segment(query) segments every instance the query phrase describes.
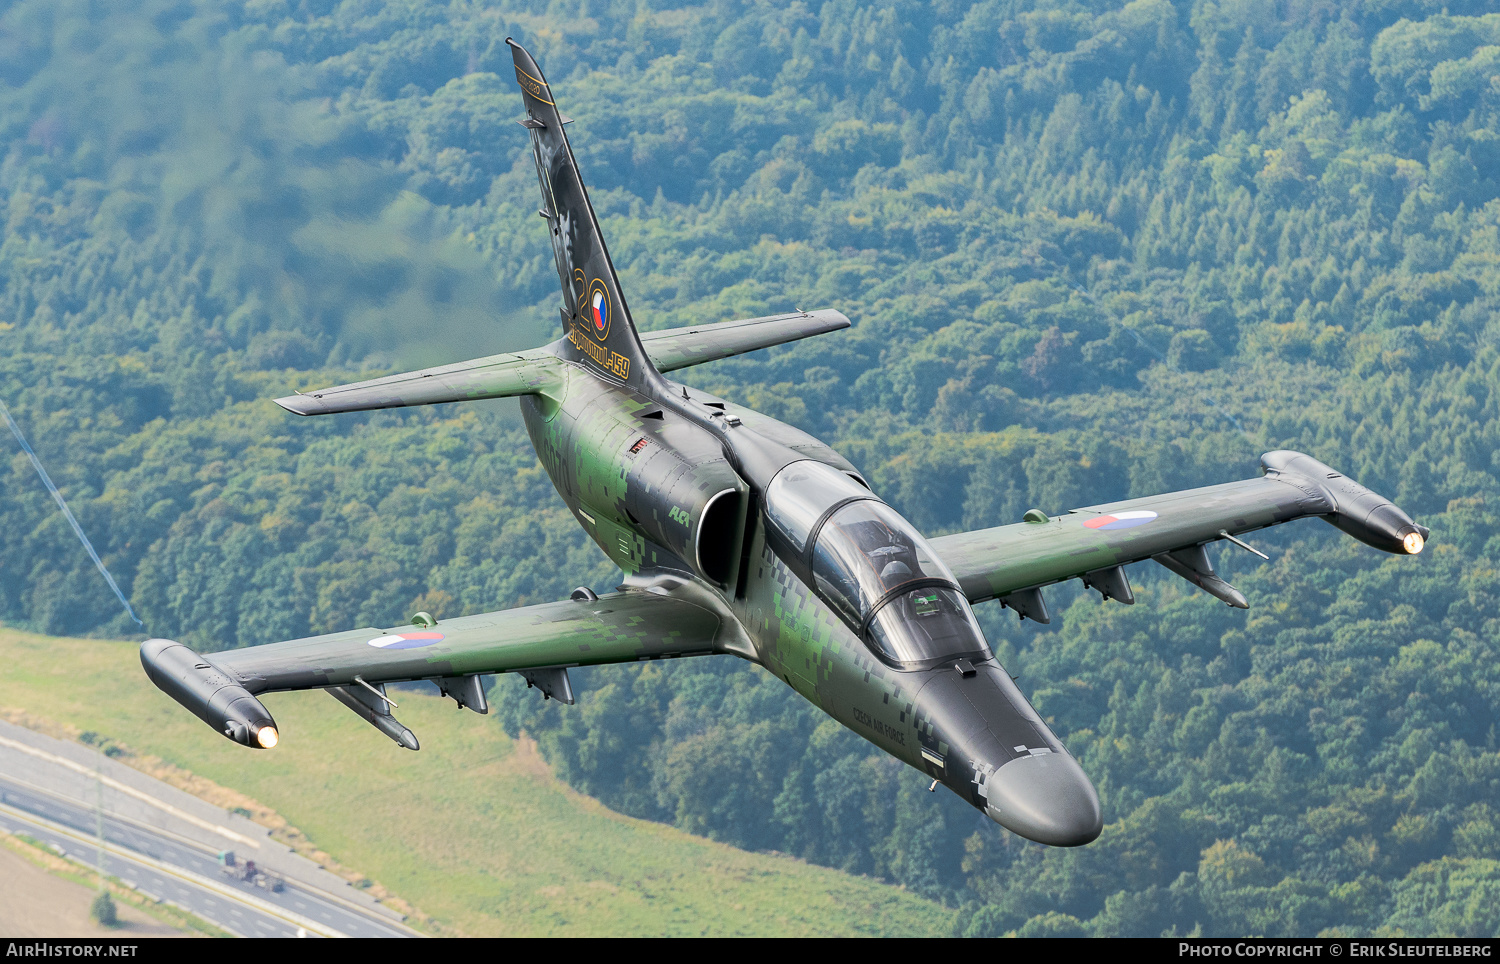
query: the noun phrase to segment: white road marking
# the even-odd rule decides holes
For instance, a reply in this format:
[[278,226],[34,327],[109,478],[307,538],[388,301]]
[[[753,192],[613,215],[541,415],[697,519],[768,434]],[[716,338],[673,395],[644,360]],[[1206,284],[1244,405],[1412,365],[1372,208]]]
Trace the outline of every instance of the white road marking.
[[39,749],[0,735],[0,746],[6,746],[23,753],[50,761],[81,774],[195,825],[246,845],[259,849],[259,842],[179,809],[144,792],[122,783],[66,758]]
[[[104,849],[126,859],[153,868],[163,875],[173,878],[172,884],[182,896],[191,898],[193,894],[184,888],[183,881],[193,884],[208,893],[210,906],[219,906],[214,897],[236,901],[268,917],[277,918],[292,924],[314,929],[323,936],[336,937],[348,936],[331,926],[318,923],[253,895],[236,893],[225,885],[182,868],[122,849],[118,845],[106,842]],[[39,824],[59,836],[92,846],[94,841],[65,826],[35,815],[13,814]]]

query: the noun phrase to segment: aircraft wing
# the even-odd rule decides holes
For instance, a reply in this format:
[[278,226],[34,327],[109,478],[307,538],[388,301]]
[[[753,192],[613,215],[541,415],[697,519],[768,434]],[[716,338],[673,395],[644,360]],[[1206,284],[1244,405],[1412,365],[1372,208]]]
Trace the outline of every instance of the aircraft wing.
[[1309,515],[1323,518],[1361,541],[1391,553],[1419,553],[1429,532],[1392,503],[1309,456],[1283,450],[1262,456],[1265,477],[1072,510],[1066,515],[1048,518],[1038,512],[1032,521],[930,539],[935,552],[951,568],[971,603],[997,598],[1026,617],[1047,623],[1049,617],[1038,587],[1077,577],[1106,597],[1133,604],[1134,599],[1122,565],[1152,559],[1235,608],[1249,608],[1244,596],[1215,574],[1203,548],[1206,544]]
[[234,741],[257,747],[268,745],[257,736],[269,726],[271,746],[276,742],[274,723],[257,696],[277,691],[325,689],[400,744],[416,750],[416,739],[390,716],[395,703],[385,698],[383,683],[432,679],[446,695],[479,712],[488,710],[478,675],[517,671],[549,697],[573,703],[567,667],[707,654],[732,648],[721,644],[732,630],[716,611],[689,600],[653,590],[628,589],[591,599],[582,598],[444,620],[428,625],[362,629],[202,655],[170,640],[152,639],[142,644],[142,661],[151,680],[176,700]]
[[825,309],[811,312],[800,312],[661,331],[643,332],[639,336],[644,348],[659,372],[667,372],[849,327],[850,320],[837,310]]
[[512,396],[540,392],[557,381],[559,359],[542,348],[518,353],[506,353],[338,386],[276,399],[276,403],[288,411],[301,415],[327,414]]

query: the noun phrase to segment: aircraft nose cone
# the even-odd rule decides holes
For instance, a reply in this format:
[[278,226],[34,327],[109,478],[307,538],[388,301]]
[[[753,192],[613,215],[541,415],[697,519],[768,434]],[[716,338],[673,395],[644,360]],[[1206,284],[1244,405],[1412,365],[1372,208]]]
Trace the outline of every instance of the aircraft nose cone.
[[1075,760],[1067,754],[1052,753],[1014,759],[989,776],[986,786],[989,816],[1006,828],[1028,839],[1054,846],[1079,846],[1097,839],[1102,829],[1102,815],[1099,800],[1094,787]]

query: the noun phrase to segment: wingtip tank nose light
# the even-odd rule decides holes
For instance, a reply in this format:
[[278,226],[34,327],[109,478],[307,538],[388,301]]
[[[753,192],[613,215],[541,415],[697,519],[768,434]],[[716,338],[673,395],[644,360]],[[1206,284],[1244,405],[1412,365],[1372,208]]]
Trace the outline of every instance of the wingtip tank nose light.
[[258,749],[271,749],[279,743],[279,734],[273,719],[260,701],[235,679],[198,654],[179,643],[164,639],[149,639],[141,645],[141,660],[148,677],[162,690],[210,726],[236,743]]
[[1403,539],[1403,547],[1408,554],[1415,555],[1421,553],[1425,545],[1424,539],[1420,533],[1414,531],[1405,535]]

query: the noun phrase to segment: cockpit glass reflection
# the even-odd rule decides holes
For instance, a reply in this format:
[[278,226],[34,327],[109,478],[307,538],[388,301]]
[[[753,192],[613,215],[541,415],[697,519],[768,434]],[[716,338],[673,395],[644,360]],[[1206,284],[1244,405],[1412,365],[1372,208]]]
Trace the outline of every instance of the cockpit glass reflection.
[[798,552],[805,550],[812,529],[829,507],[850,498],[869,498],[870,492],[846,475],[827,465],[809,460],[796,462],[787,466],[774,478],[767,491],[767,516],[790,540]]
[[812,540],[811,569],[814,590],[882,658],[898,664],[919,664],[959,655],[987,658],[990,651],[955,578],[908,521],[847,476],[832,467],[812,461],[798,461],[786,466],[767,487],[766,512],[769,522],[790,542],[800,557]]
[[902,593],[880,608],[871,621],[868,638],[871,645],[889,659],[905,664],[963,655],[989,656],[988,645],[975,621],[966,599],[956,590],[940,587],[925,587]]
[[857,626],[876,602],[887,593],[906,583],[921,579],[937,578],[951,581],[952,577],[905,521],[888,506],[878,501],[866,500],[852,503],[838,510],[820,529],[813,557],[813,574],[821,594]]

